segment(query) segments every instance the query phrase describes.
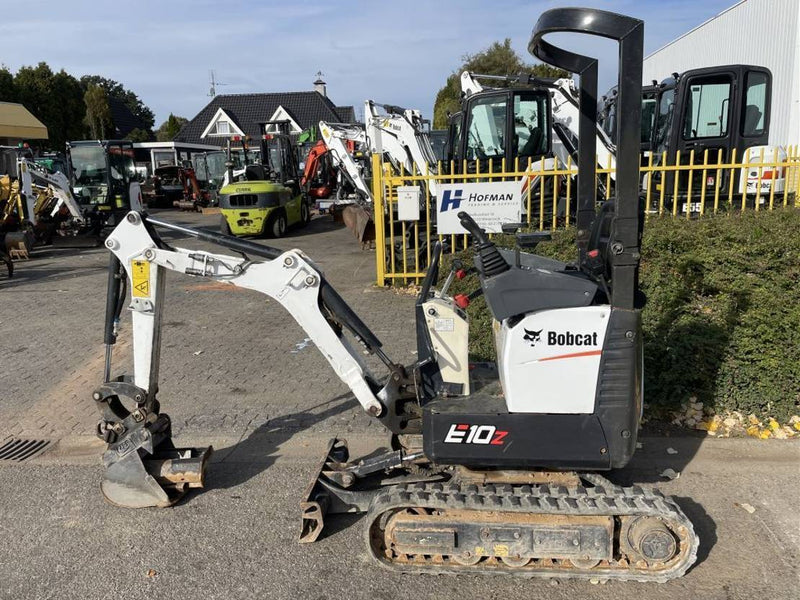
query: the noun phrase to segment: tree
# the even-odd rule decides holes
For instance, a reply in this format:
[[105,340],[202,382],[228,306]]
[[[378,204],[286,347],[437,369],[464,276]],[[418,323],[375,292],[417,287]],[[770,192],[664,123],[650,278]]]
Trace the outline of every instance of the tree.
[[85,75],[79,80],[86,91],[92,86],[97,86],[102,88],[108,96],[116,99],[124,103],[138,119],[140,119],[148,131],[152,130],[155,120],[155,116],[151,109],[147,107],[135,93],[127,89],[119,82],[96,75]]
[[108,103],[106,92],[100,86],[92,85],[87,90],[84,95],[84,101],[86,108],[86,116],[85,121],[91,132],[92,139],[105,139],[106,135],[106,128],[112,128],[111,112]]
[[172,141],[177,135],[185,124],[188,123],[188,119],[179,116],[175,116],[171,112],[168,118],[164,123],[163,122],[156,132],[156,137],[157,141]]
[[13,75],[6,65],[0,65],[0,101],[9,102],[16,102],[17,98]]
[[[484,74],[495,75],[516,75],[522,73],[530,73],[542,77],[568,77],[570,73],[544,64],[526,64],[511,46],[511,40],[507,37],[502,43],[495,42],[487,48],[475,54],[467,54],[462,57],[463,64],[459,70],[448,76],[445,85],[437,93],[434,109],[433,127],[439,129],[447,128],[447,114],[460,111],[461,98],[460,75],[463,70]],[[506,87],[511,84],[504,82],[492,82],[493,87]]]
[[68,140],[82,139],[85,135],[83,124],[85,113],[85,106],[83,100],[83,92],[77,79],[62,70],[55,74],[45,62],[40,62],[36,67],[26,66],[20,68],[14,77],[14,91],[16,95],[16,101],[22,104],[48,128],[49,140],[44,145],[61,151]]
[[134,129],[125,136],[127,139],[133,142],[147,142],[151,141],[152,137],[151,133],[138,128]]

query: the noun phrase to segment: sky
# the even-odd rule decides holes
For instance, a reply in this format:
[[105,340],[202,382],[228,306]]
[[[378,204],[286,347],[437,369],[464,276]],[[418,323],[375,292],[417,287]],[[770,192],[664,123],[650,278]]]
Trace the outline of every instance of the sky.
[[[0,23],[0,62],[15,72],[19,67],[45,61],[55,70],[64,69],[73,75],[97,74],[120,82],[139,96],[156,114],[156,127],[172,113],[192,119],[210,100],[210,69],[215,71],[218,94],[312,90],[317,72],[322,72],[330,98],[338,105],[353,105],[361,117],[364,99],[422,110],[424,118],[432,118],[435,96],[449,74],[457,70],[465,54],[474,53],[508,37],[520,55],[532,63],[535,59],[526,52],[531,31],[540,13],[550,8],[580,4],[635,16],[645,21],[645,56],[734,4],[736,0],[618,0],[561,2],[544,0],[452,0],[394,2],[333,0],[140,0],[125,4],[98,0],[38,1],[35,10],[24,10],[18,2]],[[616,82],[616,44],[599,38],[563,34],[549,38],[558,45],[600,57],[600,93]]]

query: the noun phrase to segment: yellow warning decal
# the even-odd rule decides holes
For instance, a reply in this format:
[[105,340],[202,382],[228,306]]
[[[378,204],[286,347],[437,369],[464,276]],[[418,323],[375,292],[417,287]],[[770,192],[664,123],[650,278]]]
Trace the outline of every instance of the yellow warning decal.
[[509,557],[509,545],[494,544],[494,554],[499,557]]
[[150,264],[148,261],[134,260],[132,263],[132,268],[131,272],[132,278],[132,295],[135,297],[150,297]]

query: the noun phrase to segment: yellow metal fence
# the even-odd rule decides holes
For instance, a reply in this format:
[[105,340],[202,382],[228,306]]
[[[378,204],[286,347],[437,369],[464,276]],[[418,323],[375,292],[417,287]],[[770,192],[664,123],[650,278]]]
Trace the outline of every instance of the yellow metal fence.
[[[576,165],[570,160],[565,164],[552,160],[500,162],[500,168],[481,171],[479,165],[469,174],[466,161],[461,165],[439,163],[435,173],[395,171],[376,154],[372,158],[377,283],[382,286],[396,281],[405,284],[421,280],[430,261],[433,245],[438,239],[449,253],[467,249],[468,235],[441,235],[436,232],[436,199],[430,192],[430,181],[438,184],[523,180],[523,219],[531,230],[549,230],[572,226],[576,207],[575,188]],[[768,155],[747,151],[741,160],[734,151],[724,158],[722,150],[684,153],[673,157],[650,155],[645,158],[640,169],[641,194],[645,201],[648,215],[670,215],[675,218],[697,218],[722,211],[769,210],[796,205],[800,176],[800,146],[789,146],[783,153],[776,149]],[[416,221],[397,220],[397,187],[420,186],[421,196],[420,218]],[[608,200],[613,194],[615,170],[610,163],[597,170],[598,187]],[[778,190],[771,182],[783,180],[783,188]]]

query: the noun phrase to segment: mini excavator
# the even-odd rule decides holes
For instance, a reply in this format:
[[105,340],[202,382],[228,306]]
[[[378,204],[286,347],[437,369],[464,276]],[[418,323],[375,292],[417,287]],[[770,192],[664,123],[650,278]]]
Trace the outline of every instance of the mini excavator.
[[[625,467],[635,451],[643,398],[641,308],[638,280],[643,211],[637,184],[643,32],[642,21],[600,10],[568,8],[543,12],[536,25],[528,48],[537,58],[580,75],[579,198],[576,263],[562,263],[530,252],[550,234],[518,233],[516,250],[500,250],[465,211],[458,218],[472,237],[481,289],[493,317],[498,366],[485,377],[471,376],[466,360],[467,315],[447,292],[452,272],[437,292],[441,247],[437,247],[415,304],[417,360],[409,366],[393,362],[380,341],[335,290],[315,263],[299,250],[281,250],[208,231],[188,229],[130,211],[105,242],[111,252],[106,313],[106,381],[93,394],[102,415],[96,433],[108,443],[102,491],[108,501],[124,507],[171,506],[191,487],[202,487],[210,448],[176,448],[171,441],[170,420],[157,401],[161,321],[167,269],[266,293],[290,312],[369,415],[379,420],[391,434],[390,450],[351,461],[345,440],[332,440],[301,501],[301,543],[316,540],[330,514],[364,511],[366,551],[381,566],[405,573],[500,573],[529,577],[616,579],[661,582],[683,575],[696,559],[699,538],[678,503],[654,489],[612,485],[597,472]],[[617,102],[626,119],[617,132],[617,196],[595,211],[596,59],[551,45],[544,37],[560,31],[606,37],[619,43],[620,71]],[[110,377],[110,355],[129,284],[134,350],[134,378]],[[235,256],[173,247],[157,235],[161,228],[227,247]],[[377,357],[388,370],[382,379],[370,374],[361,356],[363,349]]]

